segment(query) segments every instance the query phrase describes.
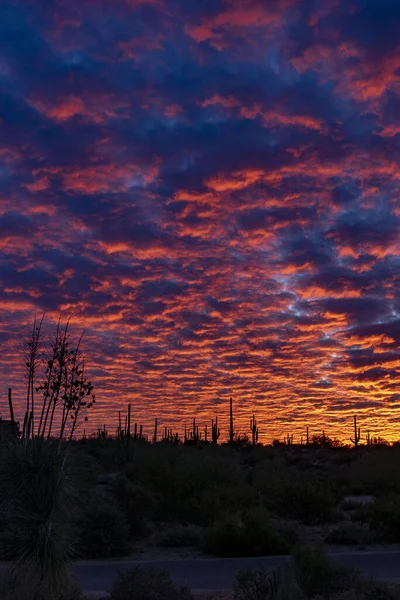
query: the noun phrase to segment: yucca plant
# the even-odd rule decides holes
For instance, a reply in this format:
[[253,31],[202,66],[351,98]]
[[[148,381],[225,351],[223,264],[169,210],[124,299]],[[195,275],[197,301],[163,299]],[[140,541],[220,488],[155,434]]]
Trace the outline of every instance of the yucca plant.
[[65,592],[70,586],[69,566],[76,553],[76,539],[74,522],[81,503],[79,472],[70,455],[68,445],[61,446],[51,441],[26,439],[22,442],[18,441],[7,448],[0,463],[0,513],[3,521],[9,524],[12,534],[3,544],[3,557],[14,560],[15,581],[27,582],[35,592],[33,599],[40,600],[49,598],[60,600],[65,597]]

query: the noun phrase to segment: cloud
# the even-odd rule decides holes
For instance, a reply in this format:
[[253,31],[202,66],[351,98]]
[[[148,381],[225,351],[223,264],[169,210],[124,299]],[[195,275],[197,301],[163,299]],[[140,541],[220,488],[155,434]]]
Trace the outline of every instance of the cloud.
[[399,158],[399,9],[392,2],[368,0],[314,2],[243,0],[218,0],[208,3],[177,0],[57,0],[54,4],[12,1],[0,10],[0,335],[4,348],[0,364],[4,413],[7,386],[11,385],[21,413],[24,394],[19,347],[35,313],[45,311],[50,322],[74,312],[73,331],[86,330],[84,346],[99,396],[90,423],[115,427],[117,414],[130,400],[135,407],[135,419],[149,429],[155,416],[168,425],[180,427],[195,414],[202,424],[218,413],[223,430],[227,424],[226,402],[234,396],[236,424],[246,430],[249,414],[256,413],[266,442],[289,431],[299,437],[307,422],[314,430],[348,438],[349,420],[356,409],[361,421],[391,437],[397,436],[393,415],[399,382]]

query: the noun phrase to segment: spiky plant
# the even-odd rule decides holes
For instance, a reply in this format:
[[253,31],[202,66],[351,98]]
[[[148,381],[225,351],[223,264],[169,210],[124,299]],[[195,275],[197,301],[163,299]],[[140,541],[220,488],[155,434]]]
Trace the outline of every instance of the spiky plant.
[[69,586],[69,565],[75,555],[76,545],[76,538],[73,520],[80,505],[80,478],[67,447],[51,442],[26,439],[23,443],[17,442],[9,446],[3,455],[0,465],[0,506],[1,516],[10,526],[12,532],[3,548],[3,554],[14,560],[15,570],[18,579],[27,581],[35,590],[35,599],[50,597],[55,600],[63,598]]

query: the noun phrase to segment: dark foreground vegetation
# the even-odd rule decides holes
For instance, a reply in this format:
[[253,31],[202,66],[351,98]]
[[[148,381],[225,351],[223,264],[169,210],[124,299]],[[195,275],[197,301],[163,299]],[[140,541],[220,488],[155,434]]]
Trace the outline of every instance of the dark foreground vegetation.
[[[266,600],[273,597],[348,600],[393,598],[386,589],[375,588],[375,596],[368,595],[366,585],[357,575],[351,582],[327,564],[321,553],[305,550],[309,544],[357,546],[400,543],[400,446],[369,441],[365,446],[360,444],[360,431],[354,418],[354,449],[331,443],[325,435],[314,439],[296,447],[292,438],[265,448],[258,444],[258,429],[254,415],[251,421],[251,437],[239,436],[234,432],[232,400],[230,404],[229,443],[218,444],[219,432],[217,419],[212,423],[210,437],[201,436],[194,420],[192,432],[185,432],[184,440],[166,430],[161,441],[157,435],[157,419],[152,444],[136,425],[131,436],[130,406],[124,428],[121,422],[114,438],[104,430],[89,438],[76,439],[75,431],[94,401],[93,386],[86,376],[80,343],[70,339],[69,324],[57,327],[46,354],[40,357],[42,323],[35,323],[26,345],[27,401],[22,430],[14,418],[11,390],[9,396],[10,418],[7,436],[0,442],[0,560],[12,560],[13,570],[0,587],[0,600],[75,600],[81,596],[70,580],[71,561],[81,558],[115,558],[135,552],[178,552],[226,557],[272,555],[293,553],[296,558],[292,596],[282,596],[289,584],[274,581],[273,589],[260,591],[257,586],[271,585],[266,574],[248,574],[239,579],[235,595],[238,600]],[[184,600],[191,597],[188,591],[176,591],[167,576],[141,572],[122,576],[111,596],[114,600],[173,598]]]
[[[100,596],[100,600],[196,600],[200,599],[205,600],[400,600],[400,586],[396,584],[387,584],[364,576],[354,569],[333,566],[320,548],[299,547],[294,550],[291,562],[273,571],[255,570],[239,571],[236,575],[236,581],[232,590],[219,593],[215,592],[196,596],[187,588],[181,588],[175,585],[168,573],[154,568],[136,568],[119,574],[110,592],[105,596]],[[13,570],[2,574],[0,578],[0,600],[87,600],[83,592],[75,585],[71,583],[55,596],[52,592],[42,590],[38,593],[29,578],[19,578]]]
[[[338,449],[250,446],[243,448],[226,445],[177,445],[165,443],[150,444],[144,441],[137,442],[130,461],[120,457],[117,439],[83,439],[68,444],[61,452],[58,442],[31,440],[18,443],[17,450],[3,450],[0,465],[0,487],[5,501],[9,500],[9,511],[3,509],[0,521],[0,559],[14,558],[18,540],[25,548],[28,543],[30,516],[23,523],[17,509],[27,515],[43,512],[39,502],[58,503],[59,518],[65,527],[68,522],[75,537],[73,556],[85,558],[121,557],[137,550],[160,548],[185,548],[185,552],[202,552],[217,556],[257,556],[289,553],[296,544],[313,542],[361,547],[371,544],[400,544],[400,448]],[[27,489],[25,496],[13,487],[22,478]],[[46,499],[43,494],[51,492],[54,496]],[[39,489],[39,475],[43,478]],[[54,497],[56,489],[60,498]],[[63,476],[59,476],[61,464]]]
[[88,439],[71,443],[71,458],[84,474],[85,490],[85,506],[76,524],[80,537],[79,554],[88,557],[112,557],[127,554],[132,549],[147,547],[193,548],[217,556],[252,556],[288,553],[296,543],[320,542],[361,547],[370,544],[385,544],[400,543],[400,448],[339,449],[249,446],[244,448],[225,445],[177,445],[165,443],[150,444],[144,441],[137,442],[130,461],[119,457],[118,442],[113,439]]

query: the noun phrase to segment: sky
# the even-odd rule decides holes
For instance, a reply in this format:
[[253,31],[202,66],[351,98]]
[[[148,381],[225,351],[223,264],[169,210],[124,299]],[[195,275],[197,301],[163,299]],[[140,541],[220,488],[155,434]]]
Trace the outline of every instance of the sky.
[[230,395],[233,399],[237,429],[244,432],[253,411],[259,422],[261,442],[290,433],[300,436],[306,427],[348,439],[352,433],[352,416],[356,413],[363,431],[400,439],[400,262],[399,258],[400,184],[400,2],[394,0],[11,0],[0,5],[0,408],[7,417],[6,389],[13,386],[15,402],[23,402],[23,370],[20,349],[35,314],[45,313],[49,324],[72,313],[75,332],[85,329],[84,348],[97,399],[87,427],[115,426],[118,411],[131,402],[133,418],[149,429],[156,415],[162,425],[181,428],[195,416],[201,426],[217,414],[225,427]]

